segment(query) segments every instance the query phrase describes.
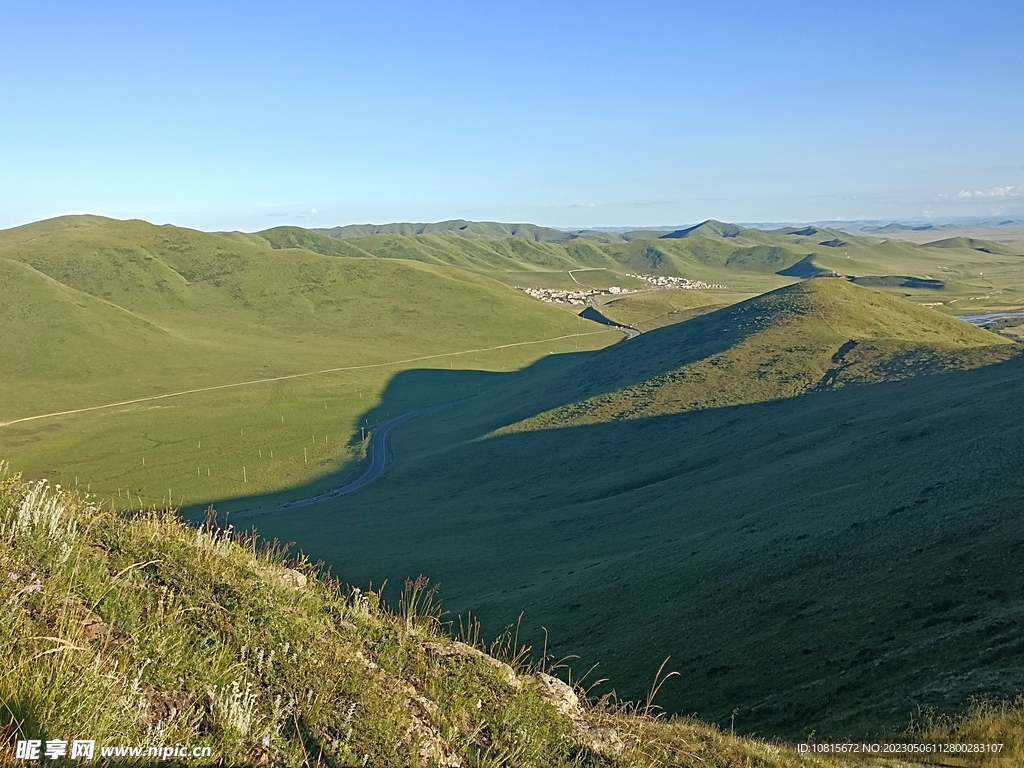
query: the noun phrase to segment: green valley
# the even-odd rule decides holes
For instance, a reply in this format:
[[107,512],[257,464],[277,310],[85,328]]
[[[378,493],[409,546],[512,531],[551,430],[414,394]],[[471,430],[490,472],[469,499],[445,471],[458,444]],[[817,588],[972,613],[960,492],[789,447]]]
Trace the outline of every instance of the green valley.
[[[19,466],[69,486],[78,481],[116,504],[149,506],[167,499],[203,502],[249,493],[277,493],[360,460],[359,416],[376,402],[391,375],[412,367],[512,370],[550,353],[583,350],[615,342],[622,334],[545,305],[480,275],[416,262],[325,257],[307,250],[278,250],[194,231],[79,216],[0,232],[0,285],[7,307],[0,324],[5,343],[0,421],[10,422],[0,437],[4,455]],[[419,391],[409,402],[410,408],[466,395],[470,390]],[[33,417],[127,401],[141,402],[48,419]],[[174,399],[164,394],[203,389]]]
[[169,768],[1024,768],[1024,68],[1024,2],[892,2],[142,3],[8,3],[2,8],[0,178],[0,767]]

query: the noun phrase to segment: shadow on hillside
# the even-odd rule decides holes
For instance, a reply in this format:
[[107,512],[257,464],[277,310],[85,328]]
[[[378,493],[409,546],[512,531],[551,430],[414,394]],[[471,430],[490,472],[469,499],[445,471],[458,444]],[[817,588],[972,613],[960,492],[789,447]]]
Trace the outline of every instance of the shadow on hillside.
[[[388,383],[378,405],[361,414],[349,442],[354,445],[392,418],[436,405],[447,404],[444,410],[417,418],[442,419],[449,423],[443,437],[450,443],[474,439],[543,412],[644,381],[727,350],[760,328],[756,318],[735,322],[736,307],[729,307],[681,323],[663,327],[598,351],[549,355],[522,369],[505,373],[462,369],[415,369],[397,373]],[[288,501],[310,498],[328,489],[341,487],[361,476],[354,463],[349,462],[307,484],[272,494],[214,500],[215,508],[227,512],[254,514],[260,509],[275,508]],[[194,520],[202,519],[204,506],[183,509],[185,516]]]
[[[785,292],[774,292],[619,342],[599,351],[548,355],[525,368],[504,373],[467,369],[416,369],[400,372],[390,379],[378,404],[360,415],[349,441],[355,447],[380,426],[397,417],[439,405],[446,406],[416,418],[432,420],[434,437],[432,446],[418,446],[412,455],[433,452],[482,436],[550,410],[638,384],[724,352],[771,325],[792,299]],[[253,513],[313,497],[355,481],[369,466],[368,460],[343,464],[305,484],[268,495],[224,499],[213,502],[221,511]],[[404,433],[416,430],[402,425],[391,439],[401,440]],[[925,367],[907,364],[921,374],[934,373]],[[185,511],[193,519],[199,518],[199,508]]]
[[[977,693],[1010,691],[1024,666],[1024,650],[1014,624],[1024,592],[1024,571],[1004,567],[1024,541],[1019,512],[1019,450],[1024,441],[1024,414],[1016,395],[1024,379],[1024,358],[973,370],[846,388],[786,400],[467,441],[531,405],[516,401],[472,400],[395,433],[400,457],[389,478],[349,498],[261,521],[259,530],[299,544],[357,585],[426,574],[443,583],[447,608],[478,613],[491,633],[526,610],[522,636],[540,647],[547,627],[555,654],[580,653],[584,669],[597,660],[624,697],[643,697],[655,669],[668,654],[685,681],[667,685],[658,702],[671,711],[695,712],[728,726],[733,711],[736,728],[803,738],[809,732],[868,735],[901,719],[916,705],[952,706]],[[413,371],[396,376],[384,401],[453,374],[449,371]],[[535,386],[520,373],[492,376],[491,396],[512,385]],[[533,376],[573,374],[546,359],[531,368]],[[984,667],[985,680],[965,672]]]

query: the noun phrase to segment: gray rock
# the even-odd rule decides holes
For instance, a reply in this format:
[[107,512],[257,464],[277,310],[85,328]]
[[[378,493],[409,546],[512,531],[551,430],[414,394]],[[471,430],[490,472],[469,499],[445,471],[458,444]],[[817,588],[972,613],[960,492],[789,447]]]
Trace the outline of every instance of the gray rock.
[[593,753],[604,756],[613,757],[621,755],[624,749],[624,743],[615,730],[611,728],[582,722],[576,722],[576,732],[580,745]]
[[481,659],[487,664],[498,670],[510,686],[518,690],[522,683],[511,666],[492,657],[473,647],[461,642],[457,641],[445,644],[431,642],[423,643],[424,650],[431,655],[443,657],[458,657],[470,659]]
[[578,718],[581,711],[579,698],[569,685],[557,678],[543,673],[537,673],[537,677],[541,694],[554,705],[563,714],[574,719]]

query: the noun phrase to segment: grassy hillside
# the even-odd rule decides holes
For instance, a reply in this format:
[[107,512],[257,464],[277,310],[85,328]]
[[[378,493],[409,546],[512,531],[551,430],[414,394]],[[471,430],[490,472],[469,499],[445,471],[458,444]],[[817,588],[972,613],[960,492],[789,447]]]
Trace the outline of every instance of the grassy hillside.
[[[267,245],[275,249],[290,248],[304,248],[324,255],[339,256],[372,257],[368,252],[362,250],[343,240],[331,237],[314,230],[290,226],[282,226],[261,232],[257,235],[250,235],[261,245]],[[233,235],[240,235],[243,233],[229,233]]]
[[[216,498],[273,494],[344,469],[358,473],[363,447],[358,441],[360,414],[378,398],[391,375],[413,366],[510,370],[550,353],[591,348],[619,340],[622,334],[578,318],[475,273],[402,260],[328,257],[303,249],[284,249],[177,228],[91,217],[71,217],[0,232],[0,287],[9,308],[0,318],[6,364],[0,372],[0,422],[141,399],[134,405],[0,426],[0,449],[19,467],[71,486],[77,477],[122,505],[148,506],[168,498],[200,503]],[[409,398],[408,409],[476,393],[472,390],[425,390]],[[171,399],[143,399],[197,389],[206,391]]]
[[988,240],[957,236],[927,243],[926,247],[934,248],[969,249],[986,253],[1002,255],[1014,255],[1015,251],[1007,246]]
[[533,429],[655,416],[668,413],[780,399],[853,382],[880,381],[931,371],[986,365],[1016,354],[1016,346],[1006,339],[934,311],[839,279],[819,279],[796,284],[652,333],[593,357],[573,375],[573,383],[561,388],[568,402],[515,427]]
[[[922,705],[950,709],[973,694],[1015,696],[1024,667],[1024,638],[1019,633],[1024,577],[1013,553],[1024,540],[1013,501],[1021,491],[1014,460],[1024,429],[1014,393],[1024,380],[1024,364],[1005,340],[911,303],[833,279],[813,281],[650,333],[585,358],[571,369],[550,358],[490,385],[487,400],[474,399],[395,433],[396,465],[384,479],[352,498],[258,520],[262,534],[306,543],[315,556],[347,566],[364,581],[401,578],[404,569],[438,578],[455,609],[479,611],[489,625],[511,622],[525,608],[524,632],[539,644],[546,630],[556,654],[579,653],[584,670],[595,662],[623,696],[642,696],[645,673],[670,654],[684,680],[662,690],[666,706],[729,724],[746,732],[863,737],[902,728]],[[647,413],[590,411],[551,430],[539,414],[594,390],[646,397]],[[420,371],[396,377],[384,399],[460,375]],[[702,374],[661,382],[656,377],[686,368],[688,359]],[[684,391],[703,399],[699,411],[687,411]],[[529,432],[502,429],[515,423],[530,424]],[[713,359],[727,371],[715,379]]]
[[719,300],[715,294],[707,291],[668,289],[634,294],[608,300],[601,305],[601,312],[617,323],[645,331],[683,321],[723,306],[725,302]]
[[[209,525],[192,529],[168,513],[121,514],[100,510],[76,494],[0,473],[0,569],[6,573],[0,605],[0,637],[7,652],[0,663],[0,744],[6,765],[20,739],[94,739],[95,757],[116,765],[431,766],[649,766],[743,766],[829,768],[851,764],[840,757],[797,756],[795,746],[733,736],[693,719],[656,720],[646,707],[624,709],[607,700],[594,701],[544,673],[550,658],[533,665],[511,634],[482,649],[471,630],[470,645],[453,642],[440,620],[435,593],[421,580],[407,582],[397,613],[386,610],[377,592],[346,587],[302,557],[286,562],[281,551]],[[954,725],[969,736],[984,726],[986,737],[1008,742],[1002,755],[983,765],[1008,766],[1023,755],[1018,710],[977,712]],[[201,759],[131,759],[118,747],[209,749]],[[908,764],[895,760],[856,761],[856,765],[896,767]],[[954,729],[948,727],[929,736],[947,740]]]

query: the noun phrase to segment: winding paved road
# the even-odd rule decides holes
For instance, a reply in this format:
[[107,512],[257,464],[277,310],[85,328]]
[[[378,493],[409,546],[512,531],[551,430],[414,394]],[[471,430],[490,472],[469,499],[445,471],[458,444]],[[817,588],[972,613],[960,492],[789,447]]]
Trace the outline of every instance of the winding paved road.
[[291,501],[272,507],[228,513],[228,519],[232,522],[251,519],[289,510],[310,506],[334,498],[350,494],[377,480],[384,472],[387,466],[387,439],[390,432],[399,425],[421,415],[462,402],[464,399],[432,406],[398,416],[382,424],[371,435],[371,463],[366,472],[356,480],[339,488],[329,490],[308,498]]

